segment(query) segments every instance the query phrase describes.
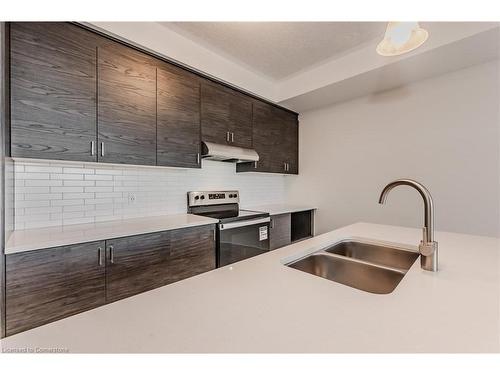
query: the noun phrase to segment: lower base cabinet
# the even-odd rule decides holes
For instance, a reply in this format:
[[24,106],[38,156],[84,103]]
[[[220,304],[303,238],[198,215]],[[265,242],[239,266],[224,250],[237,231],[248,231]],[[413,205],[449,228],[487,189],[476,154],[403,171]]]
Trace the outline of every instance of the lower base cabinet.
[[214,225],[208,225],[100,241],[6,255],[6,335],[12,335],[45,324],[124,298],[211,270],[215,268],[215,256]]
[[214,226],[207,227],[196,227],[121,238],[106,241],[106,301],[111,302],[184,279],[210,270],[215,269],[215,257]]
[[6,334],[11,335],[105,304],[105,268],[103,262],[104,241],[95,242],[13,254],[6,256]]

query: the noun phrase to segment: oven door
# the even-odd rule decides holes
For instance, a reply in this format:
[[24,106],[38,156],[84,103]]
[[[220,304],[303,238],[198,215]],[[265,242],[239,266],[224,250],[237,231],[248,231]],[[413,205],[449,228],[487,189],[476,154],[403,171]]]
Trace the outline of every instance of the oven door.
[[270,217],[266,217],[256,219],[232,222],[228,223],[222,223],[218,225],[218,237],[217,260],[217,266],[220,267],[248,258],[264,253],[269,251],[269,229]]

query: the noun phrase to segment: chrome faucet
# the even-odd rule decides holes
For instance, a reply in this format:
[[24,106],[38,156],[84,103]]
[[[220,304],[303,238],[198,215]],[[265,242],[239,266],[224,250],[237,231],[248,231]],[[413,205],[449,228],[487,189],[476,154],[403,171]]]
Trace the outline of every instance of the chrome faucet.
[[438,243],[434,241],[434,210],[432,197],[427,189],[423,185],[416,181],[408,179],[398,179],[387,184],[381,193],[379,200],[379,204],[384,204],[388,194],[394,187],[404,185],[412,187],[418,191],[423,199],[424,203],[424,217],[423,238],[419,246],[419,251],[421,255],[421,268],[425,270],[436,272],[438,269]]

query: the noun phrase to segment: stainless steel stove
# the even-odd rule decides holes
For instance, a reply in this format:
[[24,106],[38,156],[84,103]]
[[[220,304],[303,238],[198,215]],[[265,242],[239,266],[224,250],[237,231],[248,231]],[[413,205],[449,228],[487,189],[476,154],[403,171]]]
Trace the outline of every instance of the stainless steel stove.
[[197,191],[195,192],[188,192],[188,213],[215,218],[219,220],[216,233],[217,244],[216,249],[216,260],[217,268],[267,252],[269,249],[269,232],[270,218],[268,213],[253,211],[239,209],[239,191]]

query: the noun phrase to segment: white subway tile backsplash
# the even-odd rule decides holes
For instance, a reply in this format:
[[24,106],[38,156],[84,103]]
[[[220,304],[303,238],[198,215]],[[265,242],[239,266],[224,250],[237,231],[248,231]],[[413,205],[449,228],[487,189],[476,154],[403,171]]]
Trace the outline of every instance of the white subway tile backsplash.
[[66,167],[62,169],[65,174],[93,174],[95,173],[95,169],[79,168],[72,168]]
[[51,187],[50,190],[53,193],[59,192],[64,193],[82,193],[84,192],[84,188],[79,186],[60,186],[56,187]]
[[51,179],[56,180],[83,180],[83,175],[81,174],[67,174],[61,173],[63,174],[51,174],[50,177]]
[[67,199],[63,200],[54,200],[49,203],[53,206],[61,206],[78,205],[82,205],[84,204],[84,200],[82,199]]
[[85,180],[111,180],[114,178],[110,175],[85,175]]
[[25,172],[36,172],[55,173],[61,173],[63,168],[59,167],[49,166],[39,165],[27,165],[23,168]]
[[84,187],[95,186],[95,181],[74,180],[73,180],[66,180],[62,182],[64,186],[79,186]]
[[[14,159],[15,197],[15,228],[20,229],[60,225],[90,223],[118,219],[181,213],[186,213],[186,192],[193,190],[220,190],[231,189],[240,190],[241,203],[242,207],[269,203],[283,203],[285,176],[250,173],[236,174],[234,164],[209,161],[203,161],[203,169],[187,169],[114,165],[93,163],[39,161],[27,159]],[[136,199],[128,199],[132,193]]]
[[17,179],[16,184],[24,182],[24,186],[61,186],[63,185],[63,181],[59,180],[47,180],[49,179],[41,180],[36,180],[26,179],[24,180],[18,180]]

